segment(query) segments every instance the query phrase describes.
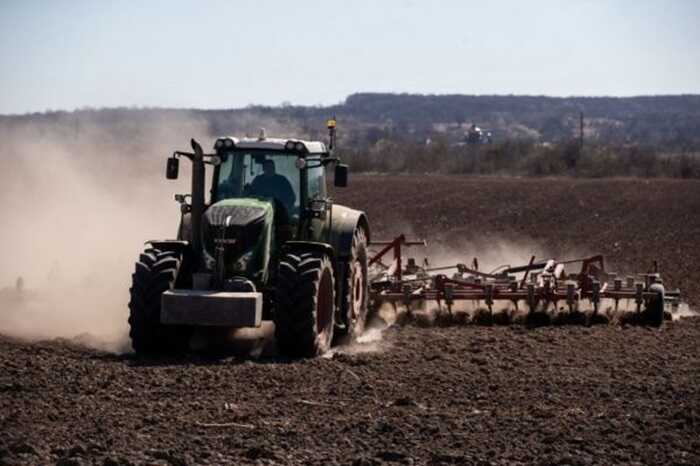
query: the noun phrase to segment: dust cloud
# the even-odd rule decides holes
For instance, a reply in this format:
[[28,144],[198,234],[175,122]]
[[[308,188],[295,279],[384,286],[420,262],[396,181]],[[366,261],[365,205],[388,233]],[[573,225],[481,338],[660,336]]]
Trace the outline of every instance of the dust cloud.
[[214,123],[197,111],[112,109],[95,111],[88,110],[5,118],[0,122],[0,214],[3,221],[0,239],[0,334],[27,339],[67,338],[108,351],[130,351],[127,325],[129,292],[134,264],[147,239],[174,238],[179,224],[179,207],[173,198],[175,193],[190,192],[190,166],[185,160],[180,166],[180,180],[171,181],[164,178],[166,158],[175,150],[189,150],[190,137],[198,139],[206,149],[211,147],[215,136],[226,134],[258,136],[259,128],[265,127],[269,136],[300,135],[300,128],[262,115],[218,113]]
[[169,119],[153,118],[138,129],[130,128],[112,131],[82,115],[79,131],[68,131],[61,125],[29,122],[4,132],[0,149],[3,165],[0,175],[0,214],[4,224],[0,234],[0,334],[29,339],[61,337],[79,339],[82,343],[113,351],[128,350],[127,304],[133,264],[147,239],[174,238],[179,220],[179,208],[173,200],[173,193],[188,191],[188,168],[183,162],[180,180],[173,182],[164,179],[165,158],[175,149],[188,149],[189,137],[198,137],[209,145],[208,126],[202,121],[181,117]]
[[546,252],[542,246],[534,242],[520,241],[513,241],[491,237],[489,242],[483,244],[478,242],[462,242],[461,244],[437,242],[428,244],[428,255],[431,267],[437,267],[462,263],[472,268],[474,258],[477,258],[479,270],[488,273],[493,272],[501,268],[514,266],[527,265],[533,254],[537,261],[545,260],[554,257]]

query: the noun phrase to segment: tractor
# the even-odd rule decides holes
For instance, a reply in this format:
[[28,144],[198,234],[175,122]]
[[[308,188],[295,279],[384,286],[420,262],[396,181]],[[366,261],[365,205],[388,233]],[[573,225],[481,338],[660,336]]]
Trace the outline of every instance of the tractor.
[[[192,152],[175,151],[167,160],[166,179],[178,179],[180,160],[184,158],[192,162],[191,194],[175,194],[175,200],[180,203],[181,219],[176,239],[148,241],[135,266],[130,290],[129,319],[132,347],[138,355],[187,351],[192,332],[199,326],[226,328],[259,327],[264,319],[274,321],[276,345],[279,353],[291,357],[311,357],[327,352],[336,341],[357,336],[363,331],[368,311],[368,259],[369,223],[365,213],[334,203],[327,193],[326,172],[333,170],[335,187],[347,187],[348,169],[334,154],[336,123],[332,118],[328,122],[329,142],[268,138],[262,130],[258,138],[221,137],[217,139],[212,153],[205,153],[198,141],[191,140]],[[211,189],[207,200],[205,193],[206,172],[211,171]]]

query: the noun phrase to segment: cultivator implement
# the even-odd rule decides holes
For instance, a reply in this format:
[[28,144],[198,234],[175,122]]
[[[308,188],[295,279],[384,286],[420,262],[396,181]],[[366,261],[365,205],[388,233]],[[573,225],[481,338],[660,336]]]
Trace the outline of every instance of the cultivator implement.
[[489,272],[482,271],[476,258],[468,265],[460,263],[432,267],[427,258],[419,265],[414,258],[405,258],[404,249],[427,246],[426,241],[409,241],[402,235],[390,241],[371,242],[370,246],[375,250],[370,256],[370,296],[374,308],[386,303],[394,306],[403,305],[409,313],[418,307],[430,302],[452,314],[454,308],[464,304],[480,314],[493,318],[494,312],[524,313],[528,317],[542,316],[585,317],[588,323],[617,311],[632,311],[638,319],[660,325],[664,318],[664,311],[677,308],[680,294],[678,290],[666,292],[656,262],[650,272],[622,277],[605,270],[605,261],[602,255],[561,261],[551,259],[538,261],[534,255],[527,264],[516,266],[503,266]]

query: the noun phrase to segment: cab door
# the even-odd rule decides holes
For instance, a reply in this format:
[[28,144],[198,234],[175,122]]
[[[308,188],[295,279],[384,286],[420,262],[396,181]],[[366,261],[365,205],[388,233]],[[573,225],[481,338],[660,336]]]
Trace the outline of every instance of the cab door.
[[329,242],[329,226],[331,210],[331,201],[328,199],[326,185],[325,167],[321,165],[320,158],[310,158],[306,160],[308,168],[306,169],[307,181],[306,185],[307,189],[308,208],[310,215],[310,240],[321,242]]

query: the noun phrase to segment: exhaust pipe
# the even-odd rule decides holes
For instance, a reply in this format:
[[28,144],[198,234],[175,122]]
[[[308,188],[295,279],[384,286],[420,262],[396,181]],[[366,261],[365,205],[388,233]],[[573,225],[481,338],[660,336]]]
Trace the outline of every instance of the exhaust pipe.
[[194,154],[193,159],[192,178],[191,221],[191,243],[194,254],[195,262],[195,270],[199,270],[201,265],[202,251],[202,219],[204,208],[205,172],[204,157],[201,145],[195,139],[191,139],[191,144]]

